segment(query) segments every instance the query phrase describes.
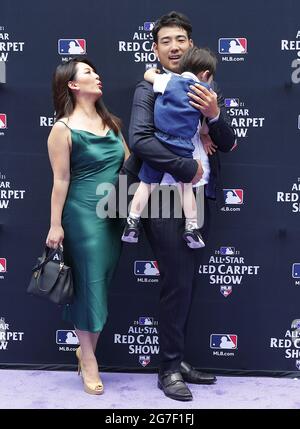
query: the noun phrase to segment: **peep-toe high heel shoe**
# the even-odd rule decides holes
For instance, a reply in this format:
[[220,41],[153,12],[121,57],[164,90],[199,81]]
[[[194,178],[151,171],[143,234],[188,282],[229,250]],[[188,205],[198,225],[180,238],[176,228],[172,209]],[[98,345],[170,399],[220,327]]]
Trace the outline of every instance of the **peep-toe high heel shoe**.
[[99,377],[99,382],[95,383],[90,383],[86,382],[84,372],[84,370],[80,356],[80,348],[79,346],[76,350],[76,356],[78,360],[78,375],[80,375],[81,374],[83,382],[85,392],[89,394],[99,395],[104,393],[104,388],[101,380]]

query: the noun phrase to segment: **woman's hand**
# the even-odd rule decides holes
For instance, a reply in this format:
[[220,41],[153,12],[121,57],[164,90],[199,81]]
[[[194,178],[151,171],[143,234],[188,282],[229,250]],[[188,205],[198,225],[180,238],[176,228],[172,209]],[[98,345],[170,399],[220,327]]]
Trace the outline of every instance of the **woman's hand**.
[[62,244],[64,237],[64,231],[62,227],[63,226],[51,226],[46,240],[46,245],[50,248],[57,249],[57,247],[61,244]]

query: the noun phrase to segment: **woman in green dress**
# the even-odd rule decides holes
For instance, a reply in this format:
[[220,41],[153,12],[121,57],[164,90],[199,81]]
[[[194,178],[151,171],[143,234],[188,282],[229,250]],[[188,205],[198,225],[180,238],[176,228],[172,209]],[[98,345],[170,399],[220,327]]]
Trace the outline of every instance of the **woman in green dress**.
[[118,219],[100,217],[96,210],[100,198],[97,194],[97,186],[106,183],[115,184],[118,178],[118,174],[128,150],[120,131],[120,121],[106,110],[102,100],[102,83],[93,65],[86,59],[75,58],[58,66],[53,79],[53,92],[56,120],[48,139],[48,150],[54,178],[51,201],[51,225],[46,241],[48,247],[54,248],[63,243],[66,263],[72,267],[75,292],[74,304],[66,307],[64,314],[65,319],[73,323],[81,346],[76,351],[79,373],[81,369],[85,392],[93,394],[103,394],[103,386],[99,374],[95,352],[100,333],[106,321],[107,315],[107,290],[119,257],[122,227]]

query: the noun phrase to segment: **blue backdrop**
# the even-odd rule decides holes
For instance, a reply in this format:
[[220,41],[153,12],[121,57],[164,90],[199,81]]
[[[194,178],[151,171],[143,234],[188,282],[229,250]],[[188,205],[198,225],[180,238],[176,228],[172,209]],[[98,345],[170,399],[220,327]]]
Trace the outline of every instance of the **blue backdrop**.
[[[202,251],[191,314],[186,358],[197,367],[224,372],[252,374],[298,375],[300,364],[297,330],[300,325],[300,266],[299,243],[300,183],[299,104],[300,54],[299,1],[293,0],[265,2],[254,0],[250,2],[213,0],[209,2],[169,0],[111,0],[88,0],[84,3],[74,0],[44,2],[13,0],[4,0],[1,6],[0,29],[0,60],[6,63],[7,82],[0,85],[0,366],[66,368],[75,363],[74,352],[77,340],[71,326],[61,320],[61,309],[26,294],[31,268],[42,249],[49,225],[52,176],[48,159],[46,142],[54,116],[51,92],[52,74],[57,64],[73,56],[65,50],[71,40],[96,64],[104,84],[104,99],[110,110],[122,118],[126,138],[135,83],[142,78],[145,68],[158,63],[151,49],[152,42],[150,28],[157,17],[171,10],[178,10],[189,16],[194,26],[193,39],[197,45],[208,46],[218,54],[217,81],[225,98],[227,108],[238,137],[239,149],[222,156],[226,203],[224,210],[218,210],[212,206],[213,225],[207,245]],[[123,251],[110,293],[109,319],[101,338],[99,353],[101,367],[112,369],[151,370],[157,366],[159,349],[157,304],[159,292],[159,272],[148,244],[143,240],[139,245]],[[236,46],[237,53],[230,52],[232,44]]]

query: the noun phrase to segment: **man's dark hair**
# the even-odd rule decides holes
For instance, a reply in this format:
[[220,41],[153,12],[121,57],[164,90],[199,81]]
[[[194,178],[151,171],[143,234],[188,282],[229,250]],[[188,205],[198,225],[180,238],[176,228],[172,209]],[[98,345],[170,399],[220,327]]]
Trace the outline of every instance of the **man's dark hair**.
[[196,75],[201,72],[207,70],[210,72],[209,76],[214,75],[216,71],[217,59],[214,53],[210,49],[206,48],[200,48],[193,46],[184,53],[180,60],[179,67],[179,73],[183,73],[185,71],[191,72]]
[[178,12],[174,11],[173,11],[160,17],[155,23],[153,30],[152,29],[153,40],[156,44],[158,41],[158,33],[161,28],[166,27],[176,27],[183,28],[187,33],[188,39],[192,38],[191,37],[192,31],[192,26],[188,18],[184,15]]

